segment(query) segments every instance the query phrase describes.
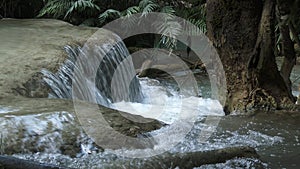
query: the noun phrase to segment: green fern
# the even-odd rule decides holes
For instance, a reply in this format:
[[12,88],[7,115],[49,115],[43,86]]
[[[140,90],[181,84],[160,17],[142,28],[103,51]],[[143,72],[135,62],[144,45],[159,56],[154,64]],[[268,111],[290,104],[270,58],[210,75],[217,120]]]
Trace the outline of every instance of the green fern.
[[205,20],[192,19],[188,19],[189,22],[197,27],[199,29],[194,30],[196,29],[187,29],[189,34],[192,34],[190,35],[194,34],[205,33],[207,31],[206,24]]
[[[185,27],[185,28],[188,32],[186,33],[191,34],[205,33],[207,31],[206,26],[206,4],[202,4],[191,8],[185,8],[176,11],[176,15],[183,17],[186,20],[200,29],[197,30],[193,29]],[[187,24],[185,23],[181,23],[186,26]]]
[[127,18],[123,23],[122,21],[122,26],[127,28],[123,30],[130,29],[133,27],[137,24],[140,24],[136,21],[139,19],[134,16],[133,15],[137,13],[141,13],[141,16],[144,17],[150,13],[153,12],[160,12],[165,13],[164,18],[159,18],[159,20],[148,24],[154,24],[155,27],[158,28],[158,31],[161,35],[161,37],[158,43],[160,43],[153,46],[165,46],[166,48],[173,49],[176,45],[177,42],[176,37],[181,33],[182,27],[179,23],[174,20],[174,17],[176,13],[175,9],[171,6],[167,6],[161,7],[159,5],[156,1],[148,0],[143,0],[139,2],[138,6],[134,6],[130,7],[125,10],[120,12],[120,11],[113,9],[109,9],[99,15],[99,21],[100,25],[101,25],[105,24],[105,22],[122,17],[126,17]]
[[[107,9],[102,13],[98,15],[97,25],[101,26],[110,21],[122,17],[126,17],[126,23],[125,21],[120,24],[127,29],[130,29],[138,24],[138,19],[133,15],[141,12],[142,18],[152,12],[161,12],[166,14],[163,18],[159,18],[159,20],[148,24],[154,24],[157,29],[161,35],[158,45],[162,45],[170,49],[176,47],[176,37],[182,33],[183,28],[188,30],[187,34],[193,34],[196,29],[186,28],[187,23],[177,23],[173,16],[181,16],[191,23],[195,25],[199,28],[195,31],[206,32],[205,15],[205,4],[200,5],[191,7],[180,8],[176,9],[172,6],[160,6],[157,0],[140,0],[137,6],[132,6],[122,11],[114,9]],[[67,20],[71,20],[74,16],[78,18],[78,16],[83,17],[83,19],[93,18],[100,10],[99,4],[103,4],[115,6],[122,6],[126,5],[133,4],[133,2],[120,2],[114,1],[86,0],[45,0],[45,5],[38,16],[39,17],[47,15],[56,18]],[[82,20],[78,22],[82,22]],[[163,21],[163,23],[159,22]]]
[[98,18],[99,18],[100,25],[101,24],[105,23],[108,19],[116,19],[122,16],[122,13],[120,11],[112,9],[109,9],[107,10],[101,14],[100,14]]
[[140,8],[137,6],[133,6],[131,7],[130,7],[124,11],[123,11],[122,15],[126,17],[129,17],[133,15],[134,14],[136,14],[140,12]]
[[45,15],[51,16],[54,18],[62,18],[66,19],[69,16],[74,13],[91,15],[92,12],[101,10],[100,9],[100,7],[95,4],[93,0],[47,0],[45,5],[37,17],[41,17]]
[[79,12],[80,13],[91,11],[90,12],[93,10],[100,11],[100,8],[95,4],[94,4],[92,0],[78,0],[74,2],[72,2],[72,5],[66,13],[65,16],[65,18],[69,15],[75,11]]
[[160,12],[171,15],[176,15],[176,13],[175,9],[171,6],[163,6],[165,7],[161,8]]
[[49,0],[40,12],[38,16],[36,17],[40,17],[46,15],[47,15],[51,16],[55,18],[59,18],[65,15],[65,13],[71,6],[72,1],[68,0]]
[[107,20],[114,19],[121,17],[128,17],[128,18],[135,14],[140,13],[142,13],[142,16],[144,16],[151,12],[155,12],[159,7],[160,6],[156,3],[150,0],[141,0],[138,6],[134,6],[130,7],[123,11],[119,11],[115,9],[108,9],[104,12],[100,14],[98,18],[99,18],[100,24],[104,24]]
[[165,20],[165,22],[163,23],[155,23],[158,25],[156,25],[160,34],[161,34],[161,38],[159,42],[159,44],[164,46],[169,49],[173,49],[175,48],[177,43],[177,39],[176,37],[180,35],[182,32],[182,26],[177,21],[171,20]]
[[[126,17],[128,18],[125,23],[122,23],[122,25],[128,28],[133,25],[135,24],[136,18],[131,16],[135,15],[133,14],[141,13],[145,10],[145,11],[150,12],[150,9],[154,9],[153,7],[157,5],[158,4],[152,5],[155,4],[151,1],[147,0],[142,0],[139,4],[138,6],[132,6],[123,11],[119,11],[115,9],[108,9],[99,15],[99,24],[101,25],[105,24],[105,22],[122,17]],[[148,9],[145,9],[146,7]],[[153,12],[152,10],[151,12]]]
[[150,0],[143,0],[139,3],[139,7],[141,10],[142,16],[146,16],[148,13],[156,11],[159,7],[160,6],[156,3]]
[[130,7],[122,12],[122,17],[123,17],[127,18],[122,22],[122,26],[125,27],[125,30],[133,28],[132,27],[132,26],[137,24],[138,20],[138,18],[133,14],[136,14],[140,12],[140,8],[137,6],[132,6],[134,7]]

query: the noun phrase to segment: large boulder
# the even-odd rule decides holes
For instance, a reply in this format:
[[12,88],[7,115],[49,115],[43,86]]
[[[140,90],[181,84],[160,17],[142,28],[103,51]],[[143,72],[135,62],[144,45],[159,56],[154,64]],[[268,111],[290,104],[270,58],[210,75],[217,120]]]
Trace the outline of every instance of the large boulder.
[[[50,19],[5,19],[0,20],[0,86],[0,154],[29,153],[36,152],[59,153],[74,156],[79,155],[86,145],[98,148],[98,151],[102,149],[101,145],[97,146],[93,139],[99,139],[96,135],[91,136],[86,131],[82,122],[79,121],[78,113],[75,111],[73,102],[69,100],[55,99],[48,99],[49,89],[42,79],[43,75],[40,73],[43,68],[53,72],[56,72],[61,64],[66,60],[67,56],[64,50],[64,46],[69,45],[83,45],[99,29],[95,28],[80,26],[74,26],[62,21]],[[108,126],[118,133],[134,138],[139,137],[146,133],[162,127],[163,124],[158,121],[124,113],[97,105],[92,105],[89,103],[77,103],[85,110],[86,120],[96,120],[90,116],[97,116],[99,112],[104,118],[103,122],[103,126]],[[150,142],[139,143],[138,148],[146,148],[151,147],[156,143]],[[128,119],[138,119],[138,121],[146,121],[149,123],[138,123]],[[99,133],[108,134],[104,128],[99,128]],[[91,107],[96,109],[88,109]]]
[[48,92],[41,80],[40,72],[43,67],[51,71],[56,71],[61,63],[65,60],[66,54],[63,49],[65,45],[82,44],[99,29],[95,28],[89,27],[78,27],[62,21],[50,19],[9,19],[5,18],[5,19],[0,20],[0,35],[1,39],[0,44],[0,97],[4,98],[9,96],[22,95],[28,97],[47,97]]

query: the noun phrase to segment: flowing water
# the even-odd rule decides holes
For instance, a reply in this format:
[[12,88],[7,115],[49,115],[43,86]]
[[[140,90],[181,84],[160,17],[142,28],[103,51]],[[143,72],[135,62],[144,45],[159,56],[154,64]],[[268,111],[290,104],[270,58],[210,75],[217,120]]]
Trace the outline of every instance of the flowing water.
[[142,94],[140,90],[140,85],[137,78],[135,77],[135,73],[129,53],[124,44],[118,37],[116,37],[117,41],[113,40],[102,45],[97,45],[81,47],[74,47],[66,46],[65,49],[69,57],[67,59],[59,69],[57,73],[53,73],[45,69],[41,71],[44,74],[46,83],[51,87],[52,91],[49,97],[59,98],[78,99],[99,104],[105,106],[110,106],[112,102],[125,101],[138,102],[142,100]]
[[[171,125],[178,120],[180,115],[188,118],[196,113],[196,118],[191,129],[181,141],[169,149],[170,152],[183,152],[202,151],[237,146],[250,146],[255,148],[261,157],[260,159],[250,158],[236,158],[220,164],[202,166],[198,168],[254,168],[258,166],[268,168],[299,168],[298,160],[300,156],[300,134],[299,125],[300,117],[299,113],[291,113],[287,114],[260,112],[253,116],[243,116],[239,115],[225,116],[219,101],[210,99],[210,85],[208,77],[202,72],[196,72],[199,93],[203,97],[181,95],[178,91],[178,86],[172,80],[165,78],[158,79],[140,78],[135,77],[132,67],[128,70],[122,66],[121,70],[126,76],[117,76],[120,80],[117,87],[121,90],[115,93],[111,92],[111,88],[106,87],[113,81],[113,72],[122,61],[129,55],[123,43],[119,43],[106,51],[105,47],[101,46],[94,49],[92,58],[90,63],[83,63],[92,65],[96,62],[101,62],[100,66],[96,70],[94,66],[84,67],[80,64],[76,64],[78,56],[90,57],[85,49],[66,47],[69,57],[56,74],[43,69],[45,80],[52,88],[51,98],[75,98],[97,103],[112,108],[157,119]],[[128,163],[137,168],[142,168],[144,159],[134,160],[114,154],[112,150],[97,151],[92,143],[76,125],[75,116],[67,111],[60,111],[59,107],[65,105],[56,103],[41,105],[36,101],[23,101],[0,106],[1,127],[6,128],[11,124],[21,125],[24,133],[23,138],[19,144],[23,146],[24,152],[14,154],[15,157],[73,168],[91,168],[110,167],[119,168]],[[77,153],[77,157],[73,158],[63,154],[58,147],[64,144],[63,137],[70,137],[78,134],[76,142],[81,145],[81,149]],[[180,128],[184,128],[184,123],[180,123],[181,126],[175,126],[173,134],[168,137],[158,140],[153,149],[161,149],[168,146],[173,141],[181,137]],[[34,139],[38,139],[41,144],[40,152],[32,152],[26,148],[26,139]],[[97,72],[96,79],[80,74],[78,79],[73,80],[75,68],[87,72]],[[145,154],[150,153],[152,149],[134,150],[116,150],[132,154]],[[154,136],[168,131],[168,126],[147,134]],[[118,93],[129,88],[129,92],[124,95]],[[69,135],[58,131],[69,130]],[[130,84],[123,84],[120,82],[130,80]],[[184,71],[177,75],[184,77]],[[43,112],[57,112],[51,115]],[[4,129],[2,134],[10,135]],[[38,138],[34,136],[43,134],[43,137]],[[21,110],[23,114],[16,114]],[[98,57],[102,60],[95,61]],[[91,85],[93,81],[97,85]],[[86,87],[77,88],[82,85]],[[205,133],[210,135],[204,137]]]

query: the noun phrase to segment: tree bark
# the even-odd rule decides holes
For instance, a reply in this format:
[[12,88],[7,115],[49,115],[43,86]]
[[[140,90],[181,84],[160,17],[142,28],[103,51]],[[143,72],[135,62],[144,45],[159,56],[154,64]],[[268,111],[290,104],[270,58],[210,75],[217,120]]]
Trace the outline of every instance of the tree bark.
[[207,0],[207,35],[213,43],[217,50],[224,67],[227,83],[228,92],[224,110],[228,114],[235,111],[242,112],[250,110],[263,108],[268,110],[272,108],[276,109],[293,104],[294,100],[283,79],[278,70],[275,59],[274,50],[274,33],[275,5],[273,0],[211,0]]
[[[281,43],[282,43],[284,59],[280,71],[283,78],[288,88],[288,90],[292,91],[291,86],[290,76],[293,68],[296,63],[296,57],[293,40],[291,40],[290,33],[290,26],[292,26],[289,20],[288,19],[290,15],[290,6],[286,0],[277,0],[277,19],[279,24],[279,28],[281,36]],[[296,39],[298,38],[297,36]]]

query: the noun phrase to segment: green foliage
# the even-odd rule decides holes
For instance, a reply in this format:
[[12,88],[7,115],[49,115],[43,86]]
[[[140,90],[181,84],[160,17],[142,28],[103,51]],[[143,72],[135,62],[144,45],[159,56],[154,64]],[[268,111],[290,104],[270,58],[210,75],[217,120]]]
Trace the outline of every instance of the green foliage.
[[205,20],[193,19],[188,19],[189,23],[190,22],[197,27],[198,27],[200,31],[205,33],[207,31],[206,26],[206,21]]
[[129,17],[133,15],[133,14],[140,13],[144,16],[151,12],[155,12],[159,7],[160,6],[156,3],[150,0],[143,0],[137,5],[139,6],[132,6],[128,8],[123,11],[119,11],[115,9],[108,9],[99,15],[98,19],[99,17],[100,24],[103,24],[112,19],[116,19],[122,17]]
[[161,8],[160,12],[171,15],[175,15],[176,13],[175,9],[171,6],[165,6]]
[[168,20],[163,24],[156,25],[158,26],[159,33],[163,36],[161,36],[161,40],[159,42],[160,45],[163,45],[170,49],[174,49],[176,46],[177,42],[176,37],[181,34],[182,30],[182,26],[178,22],[170,20],[168,22]]
[[45,16],[45,15],[50,16],[54,18],[61,19],[67,19],[67,17],[71,17],[72,15],[76,15],[87,16],[91,15],[95,12],[100,10],[100,7],[96,4],[95,4],[93,0],[45,0],[45,5],[38,15],[38,17]]
[[[100,11],[100,8],[95,4],[94,4],[92,0],[78,0],[74,2],[72,2],[72,5],[67,12],[65,16],[66,17],[76,11],[80,13],[81,13],[88,12],[86,13],[93,11],[93,10],[98,11]],[[88,14],[90,15],[93,13]]]
[[65,15],[66,11],[68,10],[71,5],[71,4],[70,0],[50,0],[46,2],[46,4],[40,12],[38,16],[39,17],[46,15],[47,15],[51,16],[55,18],[59,18]]
[[[206,31],[206,5],[205,3],[195,6],[182,8],[177,10],[175,14],[182,17],[194,25],[198,27],[201,32],[205,33]],[[191,32],[196,30],[192,29],[190,31],[189,29],[189,34],[193,34],[196,32]]]
[[111,9],[109,9],[107,10],[101,14],[99,16],[99,23],[100,25],[105,23],[107,20],[111,19],[113,19],[111,20],[116,19],[122,16],[121,12],[117,10]]
[[143,17],[152,12],[162,12],[168,14],[166,18],[163,18],[165,22],[163,23],[148,23],[151,24],[156,24],[159,30],[159,32],[162,36],[160,41],[158,42],[168,47],[169,48],[174,48],[176,44],[176,36],[179,35],[181,29],[180,24],[176,22],[172,22],[173,16],[175,16],[175,11],[173,7],[169,6],[160,7],[158,3],[154,1],[148,0],[141,0],[137,6],[132,6],[128,8],[123,11],[119,11],[114,9],[109,9],[99,15],[99,23],[102,25],[109,21],[122,17],[126,17],[130,19],[125,22],[126,23],[122,23],[124,27],[129,28],[136,26],[136,18],[131,15],[133,15],[139,13],[141,13],[142,18]]
[[140,12],[140,8],[137,6],[133,6],[131,7],[130,7],[126,10],[124,11],[123,15],[127,17],[133,16],[132,15]]
[[156,11],[159,7],[160,6],[156,3],[150,0],[142,0],[141,2],[140,0],[139,6],[140,12],[141,12],[143,16],[147,15],[148,13]]
[[[130,29],[137,25],[137,18],[132,16],[135,14],[140,13],[142,18],[152,12],[161,12],[167,14],[164,18],[159,18],[157,22],[149,23],[150,25],[154,25],[158,30],[161,35],[161,38],[155,46],[163,46],[172,49],[176,46],[176,37],[181,34],[183,28],[188,29],[184,26],[188,23],[178,23],[174,18],[175,15],[182,17],[199,28],[200,32],[206,32],[205,15],[205,1],[199,3],[199,1],[179,1],[167,0],[163,1],[153,0],[143,0],[137,1],[133,0],[129,1],[121,1],[81,0],[44,0],[46,5],[44,7],[40,12],[39,17],[44,16],[48,16],[59,19],[70,20],[75,17],[84,17],[85,19],[94,18],[98,15],[96,25],[100,27],[109,22],[118,18],[123,17],[129,18],[123,23],[121,23],[125,28]],[[99,6],[103,7],[104,6],[108,7],[112,7],[101,11]],[[193,34],[194,29],[190,29],[189,34]],[[160,23],[162,19],[164,23]],[[195,2],[198,5],[194,5]],[[84,20],[80,21],[84,23]]]

